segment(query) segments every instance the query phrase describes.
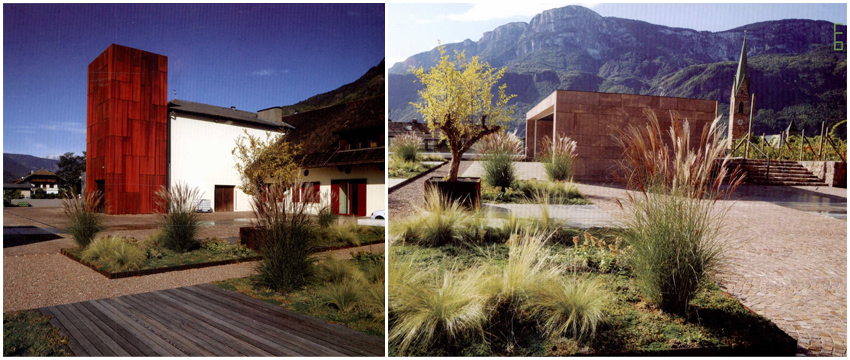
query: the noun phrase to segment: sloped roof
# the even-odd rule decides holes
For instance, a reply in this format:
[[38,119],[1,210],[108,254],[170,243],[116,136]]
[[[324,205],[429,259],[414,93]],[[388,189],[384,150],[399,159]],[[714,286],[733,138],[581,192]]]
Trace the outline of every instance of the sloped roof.
[[431,133],[427,125],[422,122],[394,122],[390,121],[388,124],[388,137],[396,137],[405,134],[413,134],[423,139],[437,139],[438,137]]
[[384,102],[384,96],[375,96],[284,117],[285,122],[292,125],[294,129],[284,136],[284,140],[294,144],[301,144],[304,155],[302,162],[303,167],[314,167],[340,165],[347,165],[384,162],[384,148],[379,148],[338,151],[339,133],[349,131],[353,129],[372,129],[383,136],[385,119]]
[[42,168],[36,171],[32,172],[28,174],[24,177],[20,179],[15,180],[14,183],[17,184],[22,183],[28,181],[33,177],[37,176],[48,177],[54,177],[58,178],[58,176],[50,171],[47,170]]
[[[265,119],[259,118],[257,113],[212,105],[176,99],[169,102],[168,106],[169,110],[180,112],[209,116],[219,118],[236,121],[245,124],[277,129],[281,127],[281,124],[270,121]],[[283,125],[292,128],[287,123]]]

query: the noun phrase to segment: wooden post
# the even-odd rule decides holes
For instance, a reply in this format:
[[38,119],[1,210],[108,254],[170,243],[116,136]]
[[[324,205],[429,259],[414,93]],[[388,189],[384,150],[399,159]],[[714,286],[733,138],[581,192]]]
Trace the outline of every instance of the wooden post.
[[805,129],[802,129],[801,132],[801,139],[799,161],[802,161],[803,159],[803,149],[805,137]]
[[748,130],[746,138],[747,144],[746,143],[745,154],[744,159],[748,159],[749,155],[749,151],[751,139],[752,127],[754,100],[755,95],[754,92],[751,96],[751,101],[749,115],[748,126]]
[[820,143],[818,147],[818,160],[823,160],[823,144],[826,139],[826,121],[821,121],[820,126]]

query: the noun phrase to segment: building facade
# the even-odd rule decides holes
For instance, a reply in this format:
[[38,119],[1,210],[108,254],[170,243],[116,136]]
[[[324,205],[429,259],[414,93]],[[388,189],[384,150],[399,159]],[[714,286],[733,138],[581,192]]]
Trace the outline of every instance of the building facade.
[[546,154],[545,139],[553,139],[556,135],[560,137],[567,136],[577,143],[573,165],[574,179],[585,181],[616,181],[615,173],[623,156],[622,149],[614,142],[613,137],[628,126],[647,124],[647,119],[643,109],[649,109],[655,113],[663,130],[671,125],[671,112],[677,113],[680,119],[688,119],[692,131],[691,138],[692,144],[698,144],[702,128],[716,119],[717,101],[707,100],[640,95],[604,93],[578,91],[556,90],[526,113],[526,159],[537,162]]

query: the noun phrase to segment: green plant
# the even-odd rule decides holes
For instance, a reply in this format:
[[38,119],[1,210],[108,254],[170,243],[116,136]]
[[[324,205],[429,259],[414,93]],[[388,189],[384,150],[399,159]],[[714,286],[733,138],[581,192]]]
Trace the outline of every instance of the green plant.
[[482,166],[484,170],[484,179],[487,184],[494,187],[500,187],[504,189],[511,187],[514,183],[516,179],[516,169],[513,163],[515,155],[522,153],[522,142],[516,135],[516,131],[509,133],[503,131],[499,131],[491,134],[481,139],[476,145],[476,149],[483,157]]
[[547,150],[546,155],[541,159],[545,170],[550,181],[566,181],[572,176],[572,164],[576,147],[576,142],[567,137],[561,137],[560,135],[552,139],[545,137],[543,141],[543,145]]
[[603,310],[606,296],[599,281],[589,279],[575,278],[566,280],[561,280],[541,286],[535,289],[535,295],[529,303],[529,307],[541,318],[544,332],[554,339],[565,335],[569,335],[580,339],[587,335],[594,335],[597,327],[604,316]]
[[317,279],[331,283],[340,283],[349,278],[355,278],[361,275],[357,266],[350,261],[344,260],[338,260],[332,257],[328,257],[318,263],[317,272]]
[[200,242],[194,238],[201,226],[199,215],[195,212],[197,203],[201,195],[198,188],[190,188],[186,183],[179,183],[168,189],[164,186],[155,193],[161,219],[162,233],[161,243],[163,247],[178,252],[186,252],[198,247]]
[[394,235],[398,235],[404,242],[426,246],[439,246],[445,244],[463,241],[464,237],[465,227],[468,222],[470,214],[462,207],[458,201],[452,201],[435,191],[428,191],[425,207],[417,210],[416,214],[400,221],[392,222],[390,230]]
[[62,203],[64,213],[68,219],[68,231],[77,245],[81,248],[86,248],[98,233],[104,230],[103,221],[103,215],[97,212],[104,201],[103,194],[99,191],[94,191],[87,194],[85,198],[81,198],[73,194],[65,198]]
[[410,163],[414,163],[418,161],[417,157],[419,149],[423,140],[414,134],[404,134],[394,138],[389,150],[399,161]]
[[[663,140],[664,134],[653,112],[646,111],[650,125],[644,128],[628,127],[618,140],[626,154],[624,164],[625,184],[638,192],[629,193],[626,200],[628,215],[623,221],[626,226],[624,237],[632,245],[631,266],[636,279],[646,298],[659,304],[663,310],[680,314],[687,312],[689,303],[699,289],[704,280],[717,271],[723,257],[724,247],[721,236],[723,223],[728,208],[716,203],[722,196],[730,194],[742,180],[735,171],[730,173],[726,166],[727,158],[721,160],[726,143],[714,141],[719,118],[703,130],[699,146],[690,146],[690,125],[685,121],[683,125],[676,116],[672,116],[672,123],[668,132],[673,148],[669,148]],[[723,187],[724,179],[730,183]]]
[[365,295],[364,290],[365,284],[360,280],[350,277],[338,282],[333,282],[326,285],[319,291],[320,297],[325,304],[336,307],[339,311],[346,312],[350,312],[360,305]]
[[[259,189],[259,196],[255,196],[252,204],[257,223],[261,228],[259,232],[260,252],[263,258],[257,264],[258,282],[264,286],[284,293],[302,288],[314,278],[316,259],[311,255],[316,246],[316,231],[308,213],[309,205],[304,202],[291,202],[291,196],[283,186],[273,184],[266,188]],[[299,189],[301,185],[296,183],[292,188]]]
[[81,252],[81,260],[94,264],[99,264],[106,267],[111,271],[116,272],[129,271],[136,270],[143,267],[147,258],[144,251],[137,246],[130,244],[122,238],[117,236],[108,235],[96,239],[86,248]]
[[71,356],[63,348],[69,344],[68,337],[61,334],[59,329],[50,325],[50,317],[33,310],[7,312],[3,314],[3,353],[4,357],[17,356]]
[[331,226],[336,222],[337,216],[333,213],[332,209],[329,204],[328,206],[324,206],[320,208],[317,215],[318,225],[323,228]]
[[423,344],[428,345],[436,341],[453,341],[461,337],[477,334],[483,336],[483,325],[487,318],[483,298],[478,295],[477,285],[482,279],[483,272],[478,270],[458,272],[451,268],[436,269],[436,274],[430,274],[426,269],[413,268],[411,263],[402,260],[392,266],[390,274],[394,269],[408,276],[404,278],[395,275],[390,283],[390,310],[396,321],[390,329],[388,341],[398,344],[402,353],[413,344]]

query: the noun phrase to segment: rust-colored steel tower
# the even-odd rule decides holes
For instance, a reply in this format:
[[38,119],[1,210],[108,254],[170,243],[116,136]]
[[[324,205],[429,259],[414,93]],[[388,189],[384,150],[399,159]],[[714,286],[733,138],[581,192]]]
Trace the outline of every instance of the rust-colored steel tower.
[[167,128],[168,124],[167,105],[167,57],[119,45],[112,44],[88,66],[86,193],[98,190],[103,192],[109,214],[142,214],[155,212],[154,192],[161,186],[167,186]]

